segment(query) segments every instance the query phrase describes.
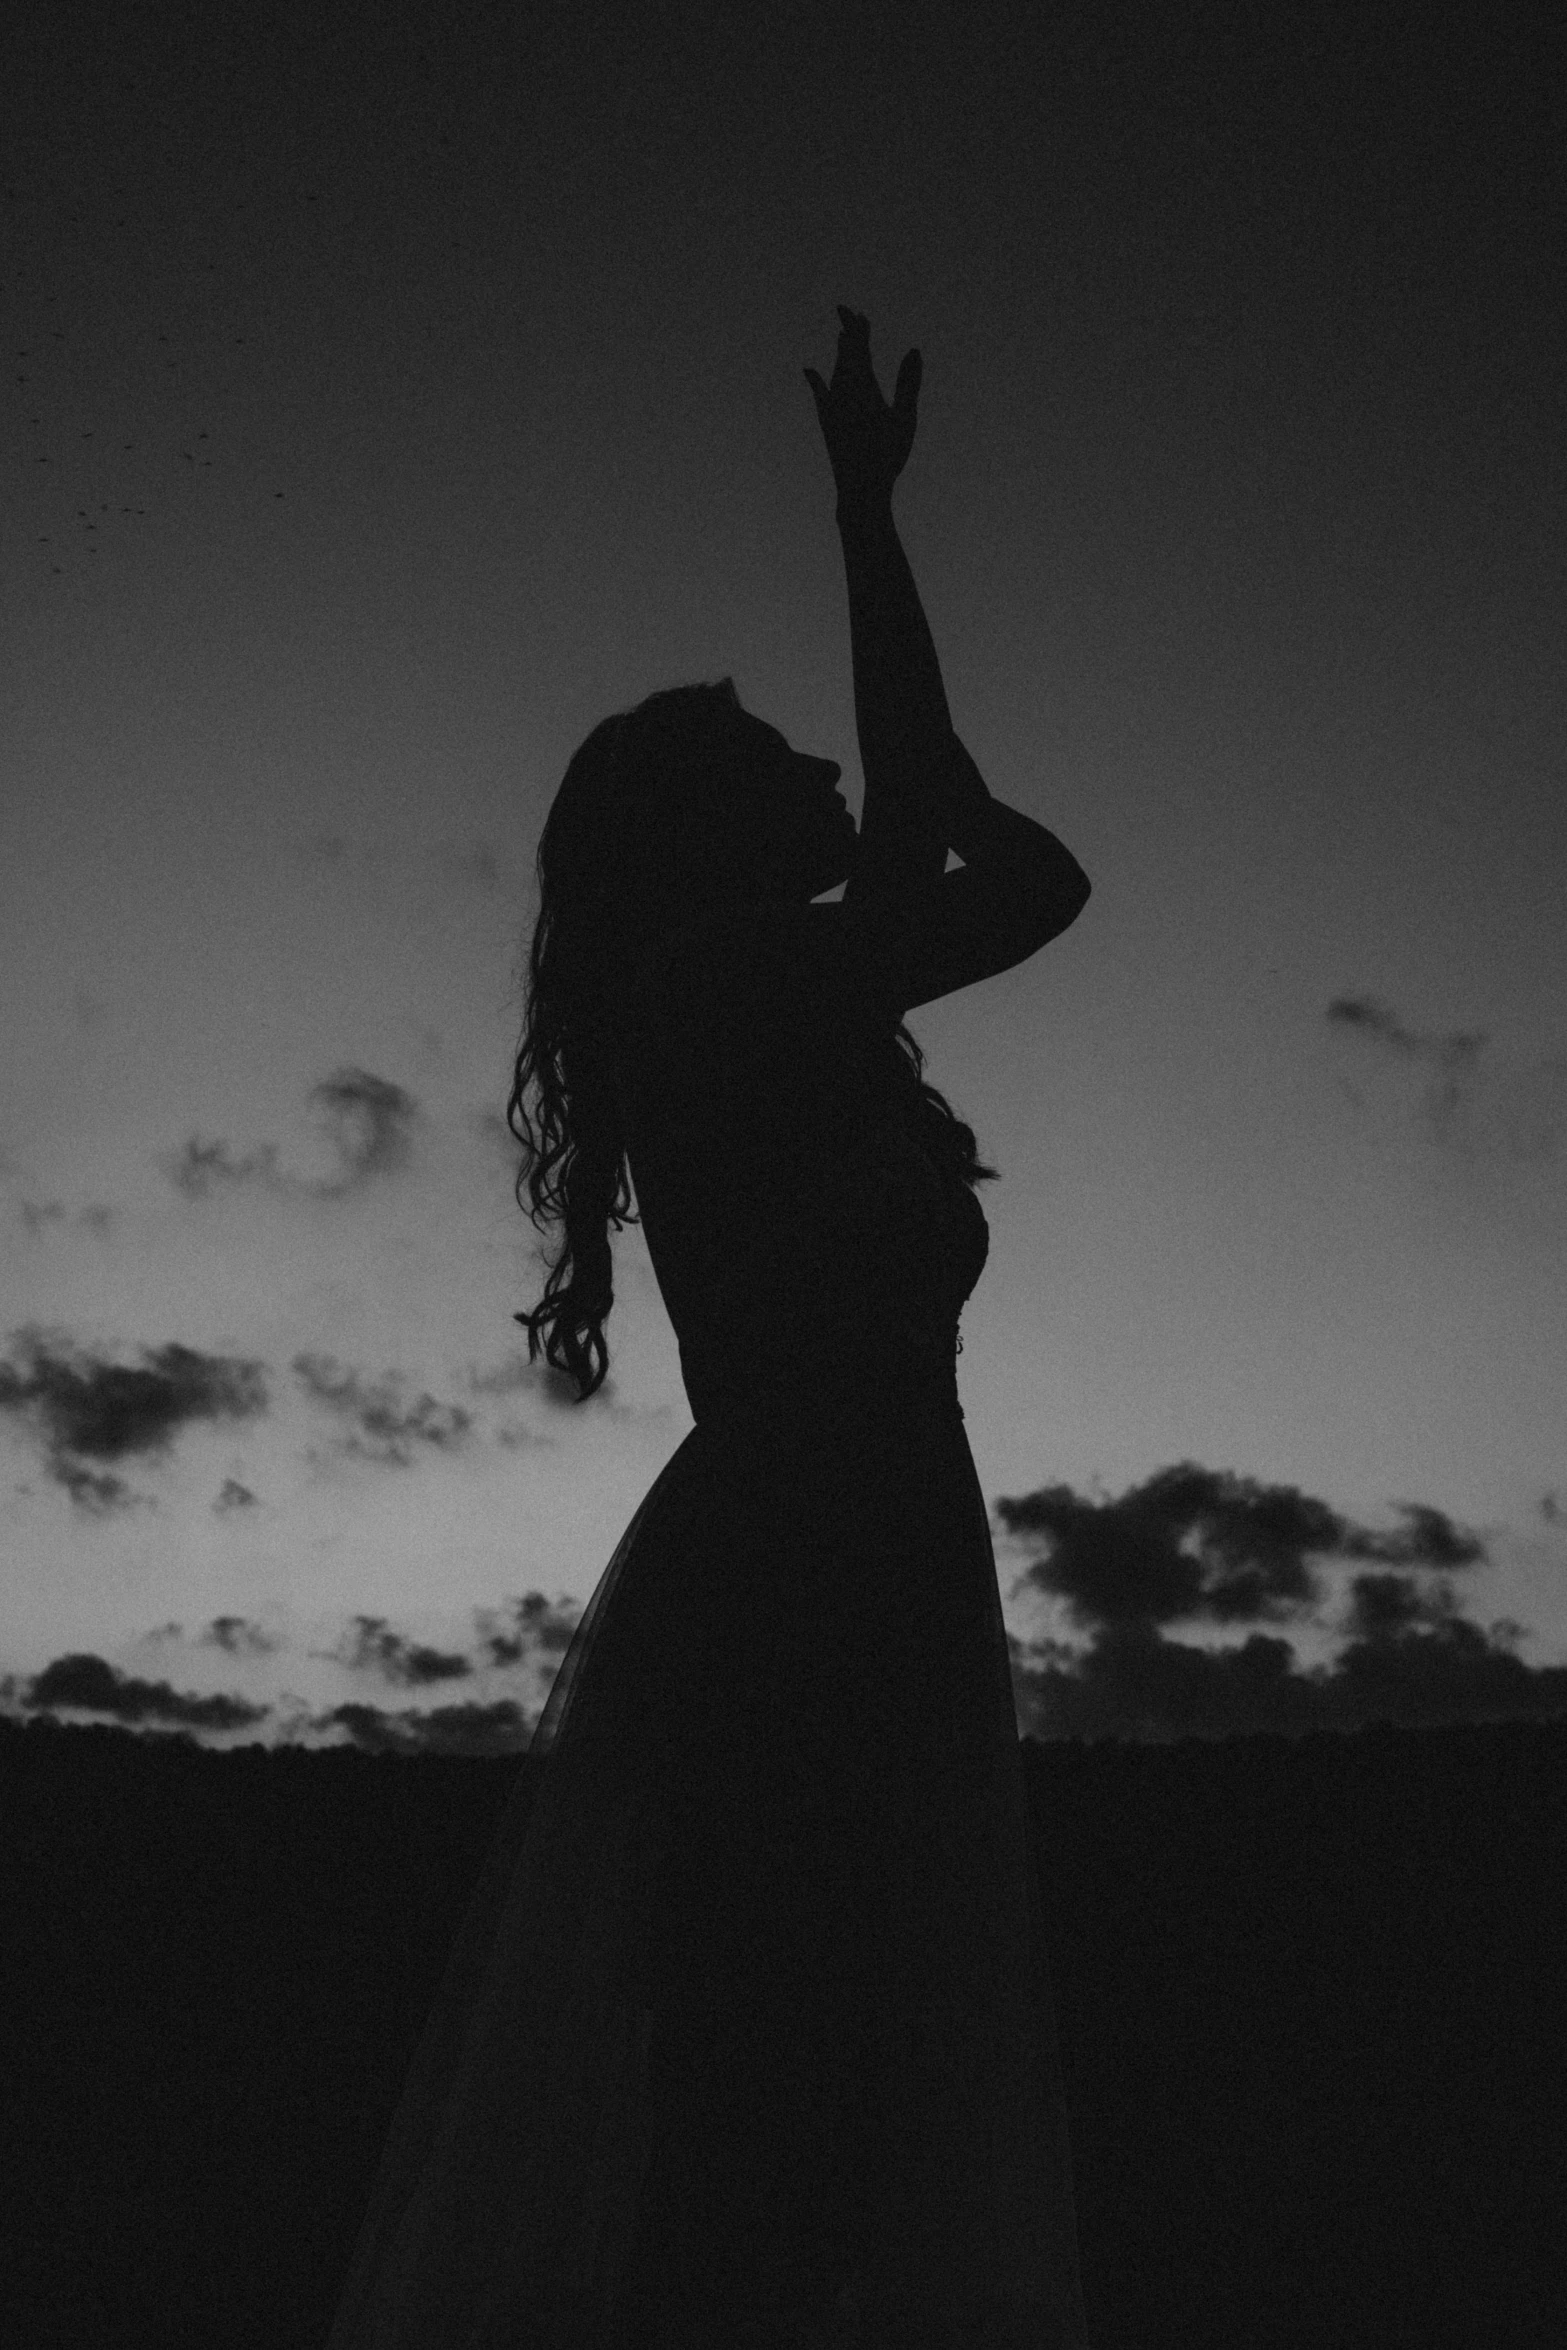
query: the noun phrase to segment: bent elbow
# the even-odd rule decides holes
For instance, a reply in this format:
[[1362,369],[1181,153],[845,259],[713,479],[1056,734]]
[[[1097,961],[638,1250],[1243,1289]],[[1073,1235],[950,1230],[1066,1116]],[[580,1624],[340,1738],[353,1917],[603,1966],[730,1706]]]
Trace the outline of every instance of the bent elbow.
[[1068,869],[1055,874],[1046,890],[1042,892],[1039,909],[1042,919],[1037,945],[1047,944],[1067,930],[1077,919],[1091,895],[1091,885],[1087,876],[1073,860]]
[[1089,877],[1070,850],[1052,836],[1050,854],[1041,861],[1041,886],[1047,893],[1063,900],[1070,898],[1085,902],[1091,890]]
[[1041,896],[1052,906],[1070,905],[1074,916],[1092,893],[1089,877],[1065,843],[1043,826],[1034,825],[1030,828],[1039,836],[1037,846],[1042,852],[1033,863]]

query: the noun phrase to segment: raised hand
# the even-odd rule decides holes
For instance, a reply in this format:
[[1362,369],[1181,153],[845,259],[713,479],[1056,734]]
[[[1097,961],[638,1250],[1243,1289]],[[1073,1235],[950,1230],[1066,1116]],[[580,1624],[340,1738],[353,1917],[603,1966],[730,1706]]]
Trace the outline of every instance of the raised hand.
[[909,349],[900,365],[893,402],[889,407],[880,391],[870,359],[868,318],[839,305],[840,331],[835,366],[830,386],[809,366],[803,370],[812,391],[840,502],[870,496],[887,496],[908,459],[915,433],[922,362],[918,349]]

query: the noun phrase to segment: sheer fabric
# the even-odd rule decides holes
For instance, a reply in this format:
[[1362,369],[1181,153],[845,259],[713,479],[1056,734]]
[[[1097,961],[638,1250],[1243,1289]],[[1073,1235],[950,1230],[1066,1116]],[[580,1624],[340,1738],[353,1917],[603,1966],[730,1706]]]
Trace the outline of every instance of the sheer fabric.
[[459,1933],[388,2138],[327,2350],[727,2350],[786,2343],[817,2350],[1085,2350],[1064,2097],[993,1547],[956,1390],[957,1315],[983,1264],[988,1235],[972,1192],[949,1193],[928,1160],[892,1145],[852,1244],[755,1308],[678,1334],[695,1425],[637,1509],[576,1630],[531,1743],[544,1762],[531,1812],[507,1810]]

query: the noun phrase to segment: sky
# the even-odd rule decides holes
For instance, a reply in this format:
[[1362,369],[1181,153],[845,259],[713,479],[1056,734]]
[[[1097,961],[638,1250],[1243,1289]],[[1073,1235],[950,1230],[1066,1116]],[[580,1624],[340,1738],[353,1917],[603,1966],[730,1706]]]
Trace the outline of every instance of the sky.
[[579,1411],[510,1318],[541,1295],[545,1244],[512,1198],[521,1153],[505,1127],[542,823],[571,753],[597,720],[662,685],[718,676],[859,794],[847,614],[830,475],[803,367],[831,373],[839,301],[865,312],[885,393],[910,345],[924,356],[919,431],[894,507],[940,655],[954,724],[996,794],[1058,833],[1093,881],[1086,912],[1030,963],[912,1015],[927,1071],[979,1136],[992,1252],[964,1318],[959,1392],[993,1528],[1023,1729],[1129,1737],[1567,1708],[1567,792],[1563,792],[1561,244],[1544,11],[790,5],[221,11],[65,2],[0,35],[0,621],[0,1709],[241,1742],[514,1750],[630,1514],[693,1424],[640,1229],[617,1235],[610,1383]]

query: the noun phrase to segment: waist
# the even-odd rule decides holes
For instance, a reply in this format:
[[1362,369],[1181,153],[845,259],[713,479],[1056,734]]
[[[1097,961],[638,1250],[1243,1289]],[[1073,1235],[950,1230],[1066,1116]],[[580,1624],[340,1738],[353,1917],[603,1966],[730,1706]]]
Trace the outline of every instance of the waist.
[[758,1422],[825,1428],[902,1426],[914,1421],[963,1421],[964,1414],[957,1390],[955,1332],[949,1348],[911,1353],[825,1347],[806,1362],[706,1359],[699,1367],[682,1347],[681,1365],[688,1401],[699,1429]]

